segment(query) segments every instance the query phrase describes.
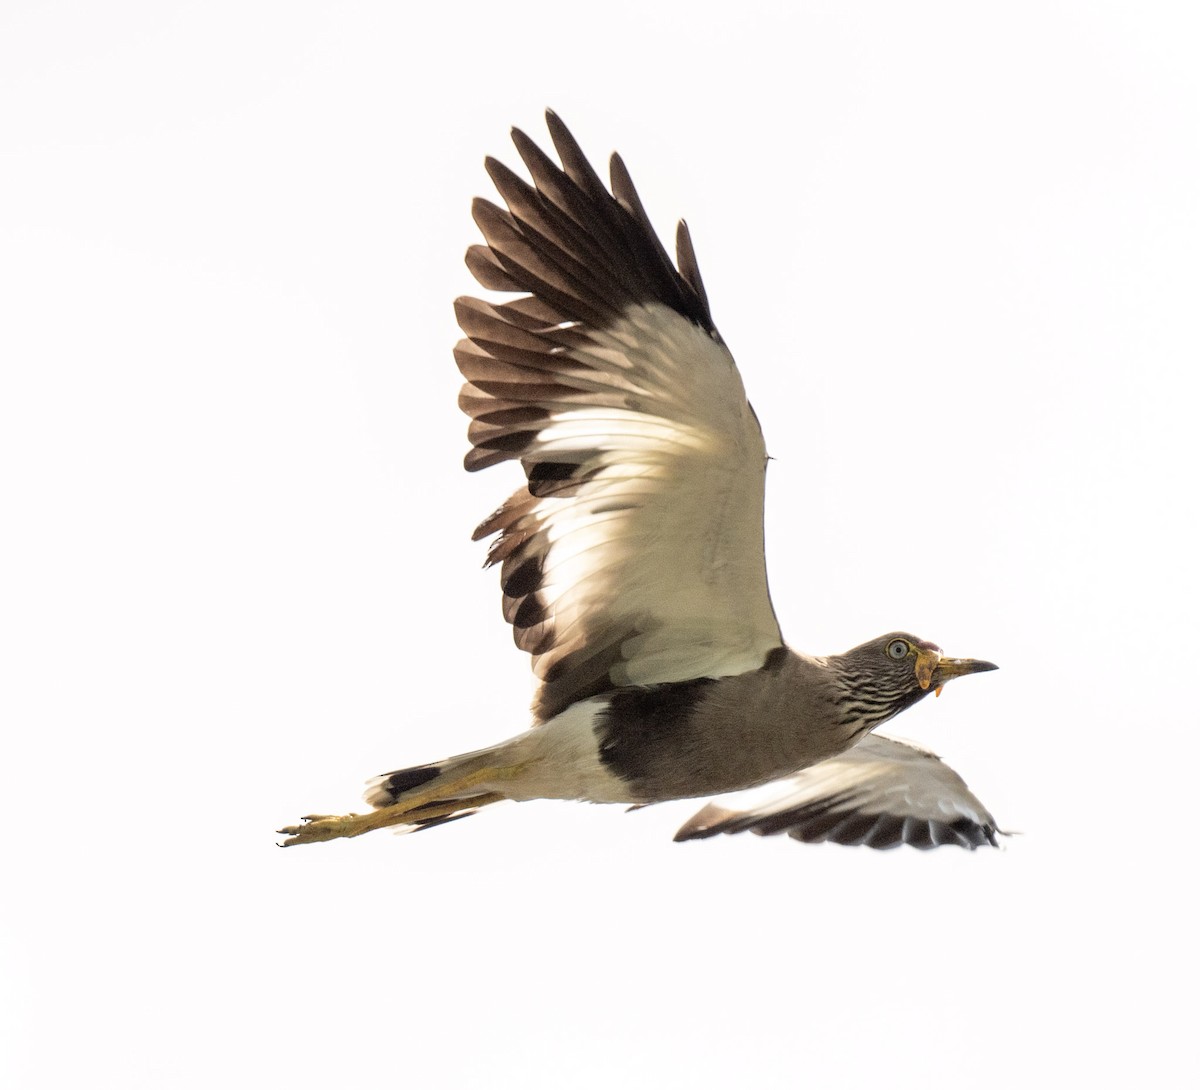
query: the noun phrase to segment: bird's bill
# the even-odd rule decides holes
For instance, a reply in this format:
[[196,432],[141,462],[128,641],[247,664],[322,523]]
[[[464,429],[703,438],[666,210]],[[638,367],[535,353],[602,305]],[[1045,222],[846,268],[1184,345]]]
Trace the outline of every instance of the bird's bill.
[[970,674],[999,669],[995,664],[983,660],[946,658],[933,648],[923,648],[919,651],[915,671],[918,683],[923,690],[927,690],[931,685],[935,686],[936,695],[940,695],[941,688],[949,680]]

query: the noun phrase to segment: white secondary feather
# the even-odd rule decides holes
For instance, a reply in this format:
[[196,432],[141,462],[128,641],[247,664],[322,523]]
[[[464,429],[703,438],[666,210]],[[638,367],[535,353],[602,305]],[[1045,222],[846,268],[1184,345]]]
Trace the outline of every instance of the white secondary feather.
[[536,671],[543,677],[582,626],[592,633],[627,631],[612,679],[616,684],[644,684],[730,674],[757,668],[782,639],[768,597],[763,552],[762,523],[765,447],[731,356],[724,346],[668,307],[652,304],[633,307],[620,324],[588,335],[608,349],[601,357],[633,387],[627,409],[575,409],[554,414],[529,445],[527,461],[565,455],[580,460],[586,482],[567,497],[540,497],[531,515],[547,535],[540,594],[553,618],[556,646],[537,656]]

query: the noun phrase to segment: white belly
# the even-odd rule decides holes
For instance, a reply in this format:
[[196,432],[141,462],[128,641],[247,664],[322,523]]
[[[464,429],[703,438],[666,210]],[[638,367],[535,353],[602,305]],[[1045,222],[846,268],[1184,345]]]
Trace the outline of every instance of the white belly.
[[497,765],[518,767],[519,771],[500,782],[484,785],[514,800],[527,801],[541,798],[579,800],[606,803],[632,803],[640,801],[629,794],[629,785],[609,771],[600,758],[594,723],[608,702],[604,696],[578,702],[544,724],[497,746],[495,751]]

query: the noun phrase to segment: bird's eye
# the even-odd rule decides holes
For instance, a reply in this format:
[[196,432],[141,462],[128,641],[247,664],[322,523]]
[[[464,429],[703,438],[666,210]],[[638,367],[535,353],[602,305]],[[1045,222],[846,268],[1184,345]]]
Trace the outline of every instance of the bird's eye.
[[909,644],[905,640],[897,639],[890,642],[886,650],[889,657],[895,660],[899,660],[903,659],[908,655],[910,648]]

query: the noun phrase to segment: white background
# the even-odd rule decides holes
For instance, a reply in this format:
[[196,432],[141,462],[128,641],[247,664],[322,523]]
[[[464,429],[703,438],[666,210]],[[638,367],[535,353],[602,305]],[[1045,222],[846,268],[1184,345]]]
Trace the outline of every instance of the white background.
[[[1194,1073],[1196,661],[1196,385],[1200,283],[1200,42],[1192,4],[1008,3],[589,4],[9,3],[0,8],[0,491],[3,864],[0,1082],[13,1087],[759,1087],[1184,1085]],[[490,743],[524,729],[533,681],[499,614],[499,592],[468,532],[514,485],[503,469],[466,476],[451,300],[474,286],[462,263],[485,152],[516,162],[506,131],[515,122],[543,142],[542,107],[557,108],[599,167],[619,147],[661,232],[687,215],[718,324],[737,357],[772,453],[766,524],[774,600],[791,642],[822,654],[900,626],[1003,668],[923,703],[894,726],[945,755],[1015,836],[1001,852],[878,853],[747,837],[672,845],[689,803],[637,812],[561,803],[502,806],[421,837],[370,837],[283,853],[271,830],[307,812],[355,809],[368,775]]]

